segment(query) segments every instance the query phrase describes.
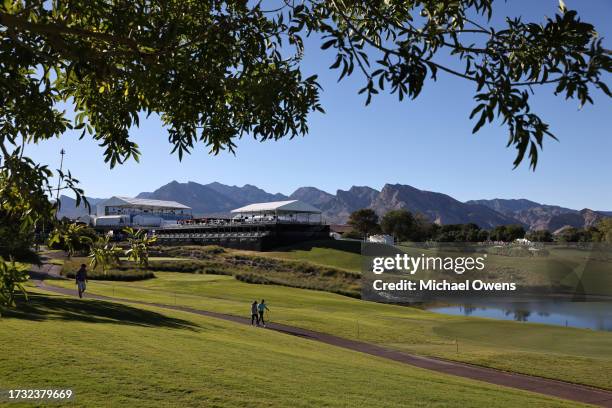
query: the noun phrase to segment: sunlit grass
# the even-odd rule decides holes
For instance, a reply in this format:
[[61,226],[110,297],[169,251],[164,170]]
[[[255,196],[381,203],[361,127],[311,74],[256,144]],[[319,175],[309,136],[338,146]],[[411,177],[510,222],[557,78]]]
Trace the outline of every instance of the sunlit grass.
[[[178,304],[202,309],[247,316],[250,302],[264,297],[272,310],[270,318],[275,321],[341,336],[379,344],[404,351],[468,362],[496,368],[612,389],[612,377],[600,374],[612,371],[612,333],[539,324],[466,317],[442,315],[414,308],[368,302],[328,293],[271,285],[256,285],[240,282],[229,276],[156,272],[157,278],[146,281],[126,283],[96,282],[89,285],[89,292],[166,304]],[[74,287],[70,282],[52,281],[51,283],[66,287]]]
[[[91,300],[80,300],[53,296],[33,296],[28,307],[0,320],[0,347],[4,352],[0,364],[0,372],[11,374],[2,376],[2,388],[72,388],[75,393],[75,401],[52,404],[55,406],[83,406],[177,407],[194,406],[237,407],[406,407],[438,407],[579,406],[571,403],[539,395],[435,373],[331,346],[266,330],[180,312]],[[23,347],[25,338],[29,346]],[[26,404],[9,404],[16,407]]]

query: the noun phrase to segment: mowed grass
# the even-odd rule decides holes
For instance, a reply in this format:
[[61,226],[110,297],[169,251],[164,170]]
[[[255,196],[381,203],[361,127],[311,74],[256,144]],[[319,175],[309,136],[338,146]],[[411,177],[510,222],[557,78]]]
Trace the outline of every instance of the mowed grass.
[[274,251],[262,252],[250,252],[262,256],[266,256],[275,258],[304,261],[310,262],[319,265],[328,266],[356,272],[361,272],[361,267],[360,242],[353,241],[331,240],[313,241],[280,248]]
[[[408,352],[451,359],[516,372],[612,389],[612,376],[601,373],[612,373],[612,333],[528,323],[436,314],[415,308],[367,302],[325,292],[270,285],[256,285],[240,282],[229,276],[155,272],[157,278],[146,281],[125,283],[90,282],[89,292],[151,302],[182,305],[232,314],[247,316],[252,300],[265,298],[272,312],[269,317],[274,321],[378,344]],[[72,282],[48,281],[66,287],[73,287]]]
[[[0,347],[3,351],[0,367],[2,388],[72,388],[75,394],[75,401],[53,404],[53,406],[205,407],[413,407],[498,407],[519,406],[542,407],[580,406],[569,402],[440,374],[279,333],[181,312],[118,303],[76,299],[54,295],[36,294],[27,306],[0,319]],[[39,405],[11,403],[14,407]]]

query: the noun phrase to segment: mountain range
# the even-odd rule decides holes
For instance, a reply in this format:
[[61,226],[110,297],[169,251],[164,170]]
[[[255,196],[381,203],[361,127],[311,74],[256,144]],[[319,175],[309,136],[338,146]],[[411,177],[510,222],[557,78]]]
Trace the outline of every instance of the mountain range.
[[[88,210],[82,203],[77,208],[75,199],[61,194],[60,199],[60,210],[58,214],[58,218],[62,218],[65,217],[71,219],[75,219],[84,215],[88,214]],[[107,199],[101,198],[97,198],[87,197],[90,207],[91,213],[95,215],[96,209],[96,205]]]
[[[335,195],[313,187],[300,187],[289,196],[279,193],[271,194],[253,185],[247,184],[241,187],[225,185],[217,182],[206,184],[191,182],[181,183],[173,181],[151,192],[142,192],[135,197],[177,201],[191,207],[195,216],[215,216],[226,215],[233,209],[252,203],[297,199],[315,206],[323,211],[323,216],[329,223],[345,224],[351,212],[361,208],[371,208],[381,215],[391,210],[405,209],[415,213],[422,213],[432,221],[441,224],[474,223],[483,228],[491,228],[499,225],[520,224],[531,230],[547,229],[553,231],[568,225],[581,228],[594,225],[601,219],[612,215],[611,211],[576,210],[554,205],[543,204],[524,199],[506,199],[474,200],[463,202],[443,193],[421,190],[408,185],[396,184],[386,184],[380,191],[367,186],[354,186],[347,190],[337,190]],[[85,208],[75,206],[74,200],[62,195],[60,216],[75,218],[86,213]],[[95,198],[89,200],[93,207],[103,199]]]

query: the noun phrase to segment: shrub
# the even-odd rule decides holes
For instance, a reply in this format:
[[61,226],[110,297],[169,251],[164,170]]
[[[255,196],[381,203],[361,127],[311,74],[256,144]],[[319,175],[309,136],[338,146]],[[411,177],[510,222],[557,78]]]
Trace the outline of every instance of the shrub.
[[188,245],[190,246],[161,246],[156,248],[159,255],[163,255],[175,257],[181,257],[199,259],[209,259],[213,258],[217,255],[223,254],[227,252],[225,248],[215,245],[203,246]]
[[[89,269],[87,273],[88,279],[94,280],[117,281],[136,281],[150,279],[155,277],[153,272],[139,268],[135,268],[133,264],[129,263],[123,263],[111,269],[107,269],[105,274],[102,270],[102,268],[97,268]],[[79,268],[80,264],[84,263],[84,258],[75,258],[70,260],[65,261],[61,273],[62,275],[68,278],[75,278],[76,272]]]

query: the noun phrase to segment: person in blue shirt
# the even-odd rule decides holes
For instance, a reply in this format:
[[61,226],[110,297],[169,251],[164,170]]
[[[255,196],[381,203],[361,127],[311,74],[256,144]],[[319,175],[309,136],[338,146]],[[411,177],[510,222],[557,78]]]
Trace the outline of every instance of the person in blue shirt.
[[264,312],[266,310],[270,310],[265,303],[265,301],[263,298],[257,307],[259,314],[259,320],[261,324],[265,327]]

